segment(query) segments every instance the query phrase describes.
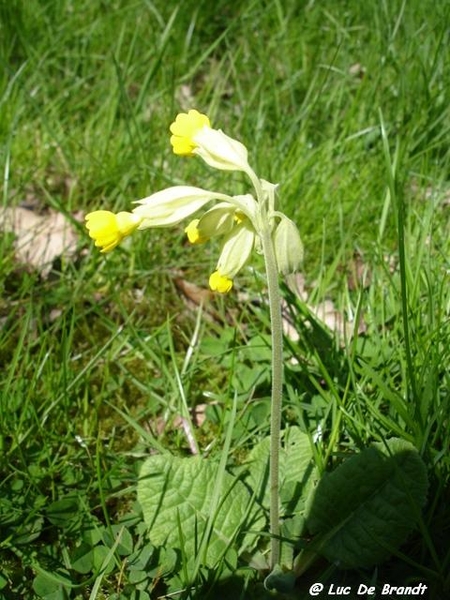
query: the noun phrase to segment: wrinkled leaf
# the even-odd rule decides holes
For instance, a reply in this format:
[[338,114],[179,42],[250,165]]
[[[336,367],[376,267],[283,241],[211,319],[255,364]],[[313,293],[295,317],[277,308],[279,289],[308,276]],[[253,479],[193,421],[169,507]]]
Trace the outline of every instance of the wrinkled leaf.
[[317,550],[329,560],[344,568],[370,567],[383,561],[404,541],[415,525],[425,502],[428,483],[425,465],[413,445],[399,439],[390,439],[386,446],[377,444],[348,459],[332,472],[322,478],[309,503],[306,515],[307,526],[311,534],[320,535]]
[[[309,437],[297,427],[289,427],[283,433],[283,442],[280,457],[280,498],[284,516],[294,514],[302,510],[307,496],[311,489],[317,473],[313,461],[313,456]],[[270,450],[270,438],[266,437],[254,447],[250,453],[248,462],[249,468],[249,475],[247,480],[252,489],[256,492],[256,498],[264,508],[268,509],[270,502],[269,464]]]
[[212,519],[213,525],[208,542],[204,564],[213,567],[230,546],[236,545],[236,550],[240,552],[255,540],[254,535],[247,535],[248,529],[257,530],[262,528],[264,522],[256,506],[249,509],[251,497],[247,487],[240,481],[228,473],[223,474],[219,505],[215,515],[211,511],[213,496],[220,481],[216,464],[197,457],[181,458],[168,455],[155,455],[147,459],[142,468],[138,488],[138,499],[141,505],[145,521],[149,528],[151,544],[179,548],[187,557],[195,557],[198,553],[202,540],[208,529],[208,522]]

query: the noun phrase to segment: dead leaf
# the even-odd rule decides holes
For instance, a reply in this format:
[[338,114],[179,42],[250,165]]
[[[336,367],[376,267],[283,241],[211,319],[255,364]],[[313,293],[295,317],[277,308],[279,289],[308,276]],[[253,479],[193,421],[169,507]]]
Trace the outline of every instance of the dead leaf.
[[287,285],[292,292],[300,299],[305,302],[307,301],[308,295],[306,291],[306,287],[305,278],[303,273],[298,272],[286,276],[285,280]]
[[223,322],[223,319],[215,308],[212,301],[214,298],[214,294],[211,290],[204,287],[201,287],[185,279],[180,272],[173,270],[173,281],[188,311],[197,311],[199,307],[202,307],[204,319],[210,322]]
[[349,68],[349,74],[357,78],[361,79],[364,77],[366,70],[364,66],[359,63],[353,63]]
[[174,280],[175,285],[184,298],[187,303],[196,307],[206,304],[212,299],[213,293],[208,289],[199,286],[181,277],[175,277]]
[[[156,434],[160,436],[171,430],[184,428],[185,426],[186,419],[180,415],[173,415],[171,419],[167,417],[159,416],[152,420],[155,427]],[[198,404],[190,409],[190,414],[194,427],[201,428],[207,419],[206,413],[208,406],[220,405],[218,401],[210,401],[212,402]]]
[[17,207],[0,209],[0,227],[5,232],[12,232],[15,236],[15,256],[17,261],[38,271],[44,279],[49,276],[54,259],[63,256],[67,258],[73,256],[75,252],[78,237],[72,225],[62,213],[52,210],[44,215],[37,214],[32,210],[19,206]]

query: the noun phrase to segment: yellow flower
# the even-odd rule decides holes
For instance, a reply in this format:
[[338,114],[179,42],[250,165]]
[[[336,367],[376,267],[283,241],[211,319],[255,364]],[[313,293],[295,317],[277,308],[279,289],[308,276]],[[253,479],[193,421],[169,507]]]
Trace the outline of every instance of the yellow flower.
[[238,210],[235,205],[228,202],[219,202],[212,208],[202,215],[200,219],[193,219],[185,229],[189,242],[195,244],[204,243],[212,237],[226,234],[231,230],[236,218],[235,215]]
[[199,231],[198,226],[200,219],[195,219],[190,222],[188,226],[184,230],[187,235],[189,242],[193,244],[200,244],[205,242],[209,238],[202,237]]
[[233,279],[248,261],[257,242],[257,235],[249,219],[244,218],[235,224],[231,231],[226,235],[217,264],[216,271],[210,276],[209,283],[211,290],[226,293],[232,289],[233,283]]
[[101,253],[106,253],[111,251],[121,242],[123,238],[129,235],[135,231],[141,222],[142,218],[129,212],[120,212],[116,214],[112,212],[103,210],[99,210],[87,214],[85,218],[86,222],[86,227],[89,231],[89,235],[95,242],[95,246],[101,248]]
[[209,281],[209,285],[212,291],[216,291],[220,293],[227,293],[231,290],[233,285],[233,281],[229,278],[220,274],[218,270],[211,274]]
[[[210,276],[209,283],[212,290],[222,293],[227,293],[232,289],[234,277],[243,267],[249,259],[253,250],[259,241],[251,219],[237,206],[229,202],[219,202],[200,217],[191,221],[185,229],[189,241],[193,244],[201,244],[214,237],[224,236],[219,259],[215,272]],[[238,200],[238,205],[242,206],[241,197],[234,197],[229,200]]]
[[210,128],[210,122],[208,117],[194,109],[190,109],[188,113],[181,113],[177,115],[175,122],[171,124],[170,129],[172,134],[170,141],[173,147],[174,153],[178,155],[192,156],[195,149],[198,145],[195,141],[195,135],[205,127]]
[[188,113],[180,113],[170,127],[172,135],[170,140],[175,154],[188,156],[199,155],[208,165],[221,170],[236,170],[249,172],[250,168],[247,159],[248,154],[245,146],[238,141],[228,136],[220,130],[211,128],[209,117],[192,108]]

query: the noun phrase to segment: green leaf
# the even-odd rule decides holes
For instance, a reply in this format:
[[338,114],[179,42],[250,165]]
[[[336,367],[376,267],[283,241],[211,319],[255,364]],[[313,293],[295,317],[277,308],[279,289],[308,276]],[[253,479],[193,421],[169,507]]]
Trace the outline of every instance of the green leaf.
[[79,500],[73,495],[71,495],[54,502],[49,505],[46,511],[46,515],[49,521],[54,525],[64,528],[70,527],[73,525],[74,521],[78,519],[80,510],[79,505]]
[[128,576],[128,580],[131,584],[136,585],[138,585],[144,583],[148,585],[149,574],[145,571],[141,571],[136,569],[134,570],[129,572]]
[[4,589],[8,584],[8,580],[1,574],[0,575],[0,590]]
[[113,545],[117,536],[120,536],[120,540],[116,552],[121,556],[126,556],[132,553],[133,549],[133,540],[131,534],[127,528],[120,524],[116,524],[111,526],[111,530],[105,530],[103,534],[103,540],[106,545],[110,547]]
[[151,578],[163,578],[175,571],[178,561],[178,557],[177,553],[174,548],[169,547],[167,548],[161,548],[159,551],[158,561],[154,568],[150,569],[147,573]]
[[143,547],[137,550],[128,558],[129,570],[144,571],[147,569],[149,563],[155,553],[155,549],[152,545],[148,544]]
[[[311,490],[313,482],[317,475],[313,460],[310,438],[297,427],[289,427],[283,433],[283,444],[280,455],[280,498],[284,515],[295,514],[303,509],[307,496]],[[269,467],[270,447],[270,438],[266,437],[251,450],[248,461],[249,471],[247,482],[256,493],[256,497],[263,507],[268,510],[270,502]]]
[[93,568],[93,551],[92,547],[87,544],[82,543],[79,547],[75,549],[71,557],[71,567],[77,572],[83,574],[90,572]]
[[294,514],[303,508],[307,495],[311,489],[314,479],[317,475],[313,459],[313,455],[310,438],[297,427],[290,427],[284,431],[283,438],[284,464],[284,470],[280,494],[281,503],[284,507],[287,514]]
[[87,544],[92,547],[94,546],[102,540],[106,529],[104,525],[96,518],[92,515],[87,515],[89,516],[84,518],[81,524],[81,534],[83,542]]
[[64,583],[66,583],[69,588],[71,584],[70,579],[66,576],[59,573],[54,575],[42,570],[36,576],[33,582],[33,589],[38,597],[47,600],[66,600],[68,597]]
[[305,521],[303,515],[298,514],[290,518],[283,519],[281,526],[281,535],[284,541],[281,545],[280,565],[282,565],[284,569],[289,569],[293,568],[295,549],[300,543],[301,537],[305,531]]
[[[151,543],[180,549],[185,556],[192,557],[197,556],[203,537],[210,531],[204,564],[212,567],[225,553],[228,547],[237,543],[236,549],[240,552],[255,540],[254,535],[245,535],[246,531],[261,528],[263,521],[256,505],[252,508],[250,493],[244,484],[228,473],[219,474],[217,465],[197,457],[183,458],[166,455],[155,455],[147,459],[142,468],[138,488],[138,498],[143,511],[144,519],[150,530]],[[211,511],[211,503],[218,485],[221,485],[220,501],[215,515]]]
[[110,556],[111,550],[103,545],[104,544],[99,544],[93,548],[93,566],[96,571],[99,572],[103,569],[105,573],[109,573],[113,571],[115,566],[114,561],[112,556]]
[[142,590],[134,590],[130,600],[150,600],[150,596],[146,591]]
[[417,521],[425,501],[428,484],[425,465],[412,445],[400,439],[390,439],[386,445],[377,444],[348,459],[331,473],[324,475],[311,499],[306,516],[307,526],[311,534],[319,536],[316,542],[316,551],[343,568],[369,567],[384,561],[405,540]]
[[41,535],[43,527],[44,521],[43,517],[36,517],[29,521],[30,522],[26,522],[21,526],[17,527],[14,533],[14,545],[27,545],[31,542],[36,539]]

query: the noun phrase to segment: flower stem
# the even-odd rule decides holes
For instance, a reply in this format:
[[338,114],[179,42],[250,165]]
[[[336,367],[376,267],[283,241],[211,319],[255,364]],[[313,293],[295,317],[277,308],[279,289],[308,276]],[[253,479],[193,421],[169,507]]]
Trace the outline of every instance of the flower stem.
[[270,489],[270,524],[271,546],[271,568],[278,564],[280,559],[280,526],[279,503],[279,467],[282,400],[283,370],[283,347],[281,301],[275,255],[270,229],[266,226],[260,233],[263,253],[265,261],[271,326],[272,360],[272,388],[270,434],[270,463],[269,467]]

